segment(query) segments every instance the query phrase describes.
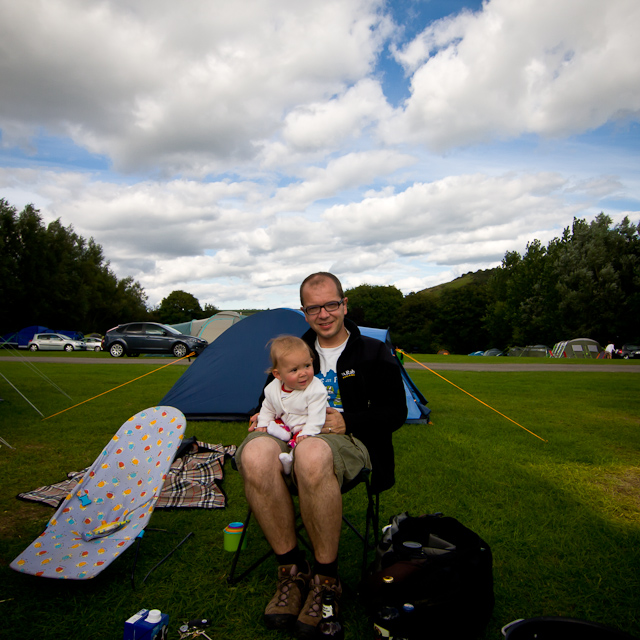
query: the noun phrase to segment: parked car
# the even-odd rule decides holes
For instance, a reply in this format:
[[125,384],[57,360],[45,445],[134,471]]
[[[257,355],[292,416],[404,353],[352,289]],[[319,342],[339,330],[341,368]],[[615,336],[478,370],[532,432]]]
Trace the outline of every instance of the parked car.
[[76,350],[87,350],[86,343],[82,340],[74,339],[64,335],[55,333],[40,333],[34,335],[33,339],[28,342],[28,349],[32,351],[45,350],[63,350],[68,352]]
[[206,340],[183,334],[171,327],[162,324],[150,322],[133,322],[119,325],[109,330],[102,341],[102,349],[108,351],[114,357],[131,356],[135,357],[142,353],[158,354],[163,353],[172,354],[176,357],[183,357],[193,351],[197,356],[205,349],[208,344]]
[[624,344],[621,348],[614,351],[614,356],[618,358],[630,359],[640,358],[640,344]]
[[86,344],[87,350],[101,351],[102,347],[102,338],[96,337],[85,337],[84,340]]

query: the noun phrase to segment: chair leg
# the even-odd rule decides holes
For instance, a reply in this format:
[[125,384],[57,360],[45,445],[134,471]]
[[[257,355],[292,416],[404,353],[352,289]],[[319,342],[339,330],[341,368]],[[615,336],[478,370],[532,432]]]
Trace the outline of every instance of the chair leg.
[[[368,476],[364,476],[363,480],[366,486],[367,498],[365,529],[364,536],[343,514],[342,519],[354,534],[358,536],[363,544],[363,552],[361,572],[362,580],[367,575],[369,552],[375,549],[379,541],[379,515],[380,495],[372,491]],[[227,581],[231,586],[241,581],[273,554],[271,549],[259,558],[239,575],[236,576],[237,565],[242,551],[243,542],[247,534],[252,511],[249,507],[237,550],[235,551]],[[298,539],[308,550],[313,551],[311,544],[301,535],[304,525],[301,521],[296,527],[296,535]],[[296,524],[300,517],[300,513],[296,513]],[[369,542],[373,536],[373,543]]]
[[273,552],[270,550],[262,556],[246,569],[238,576],[235,575],[236,568],[242,551],[242,546],[247,533],[252,513],[251,507],[249,508],[245,519],[243,530],[241,534],[237,549],[234,554],[230,571],[226,581],[231,585],[235,584],[239,582],[267,559]]
[[[234,554],[230,571],[227,577],[227,582],[232,585],[241,581],[266,560],[275,553],[270,549],[248,567],[238,576],[235,575],[237,566],[242,550],[242,546],[244,539],[247,534],[250,520],[252,512],[249,507],[237,549]],[[308,550],[312,550],[311,546],[301,534],[302,529],[304,529],[304,525],[301,523],[296,526],[296,536]],[[298,513],[296,520],[300,517]]]
[[[369,552],[375,550],[379,541],[379,493],[373,494],[368,491],[368,499],[363,550],[363,556],[361,572],[361,578],[363,582],[366,577],[368,565]],[[370,543],[371,536],[373,536],[373,543]]]

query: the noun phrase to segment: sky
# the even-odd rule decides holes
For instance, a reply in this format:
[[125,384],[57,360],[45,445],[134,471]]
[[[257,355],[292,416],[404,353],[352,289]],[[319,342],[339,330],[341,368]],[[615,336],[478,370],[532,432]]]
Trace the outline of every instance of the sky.
[[603,211],[617,224],[625,217],[640,223],[640,3],[636,0],[293,0],[55,0],[0,0],[0,196],[19,209],[32,202],[47,223],[57,219],[80,235],[97,241],[117,278],[132,277],[142,285],[152,308],[175,289],[222,309],[298,307],[298,285],[310,272],[331,271],[349,288],[363,284],[396,286],[406,295],[474,271],[498,266],[507,251],[523,252],[535,238],[545,245],[578,217],[589,221]]

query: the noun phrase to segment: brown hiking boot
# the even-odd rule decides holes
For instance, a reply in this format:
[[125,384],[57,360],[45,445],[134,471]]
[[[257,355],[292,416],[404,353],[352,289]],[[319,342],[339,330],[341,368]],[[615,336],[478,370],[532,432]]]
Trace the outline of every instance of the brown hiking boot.
[[278,584],[276,593],[265,609],[264,618],[267,629],[282,629],[291,625],[296,621],[307,593],[310,571],[309,564],[305,562],[307,573],[303,573],[295,564],[289,565],[279,565],[278,570]]
[[339,579],[316,574],[310,582],[308,596],[301,610],[297,620],[295,629],[297,637],[302,638],[311,638],[315,637],[316,628],[322,617],[322,595],[325,590],[332,590],[335,594],[335,614],[339,615],[339,599],[342,593],[342,588]]

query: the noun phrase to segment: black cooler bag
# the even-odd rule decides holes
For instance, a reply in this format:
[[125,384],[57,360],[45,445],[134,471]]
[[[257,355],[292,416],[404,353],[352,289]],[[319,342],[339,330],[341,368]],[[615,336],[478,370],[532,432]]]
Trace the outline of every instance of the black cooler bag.
[[[491,618],[494,602],[492,567],[492,554],[488,544],[477,535],[454,518],[437,514],[412,517],[405,512],[390,519],[390,525],[386,527],[377,549],[371,575],[365,584],[364,593],[374,623],[382,607],[393,607],[400,611],[406,602],[414,607],[409,619],[404,613],[394,624],[400,624],[403,632],[399,634],[390,629],[390,635],[400,635],[415,640],[426,638],[433,640],[460,638],[471,640],[481,634]],[[392,582],[382,580],[387,576],[394,577]]]

